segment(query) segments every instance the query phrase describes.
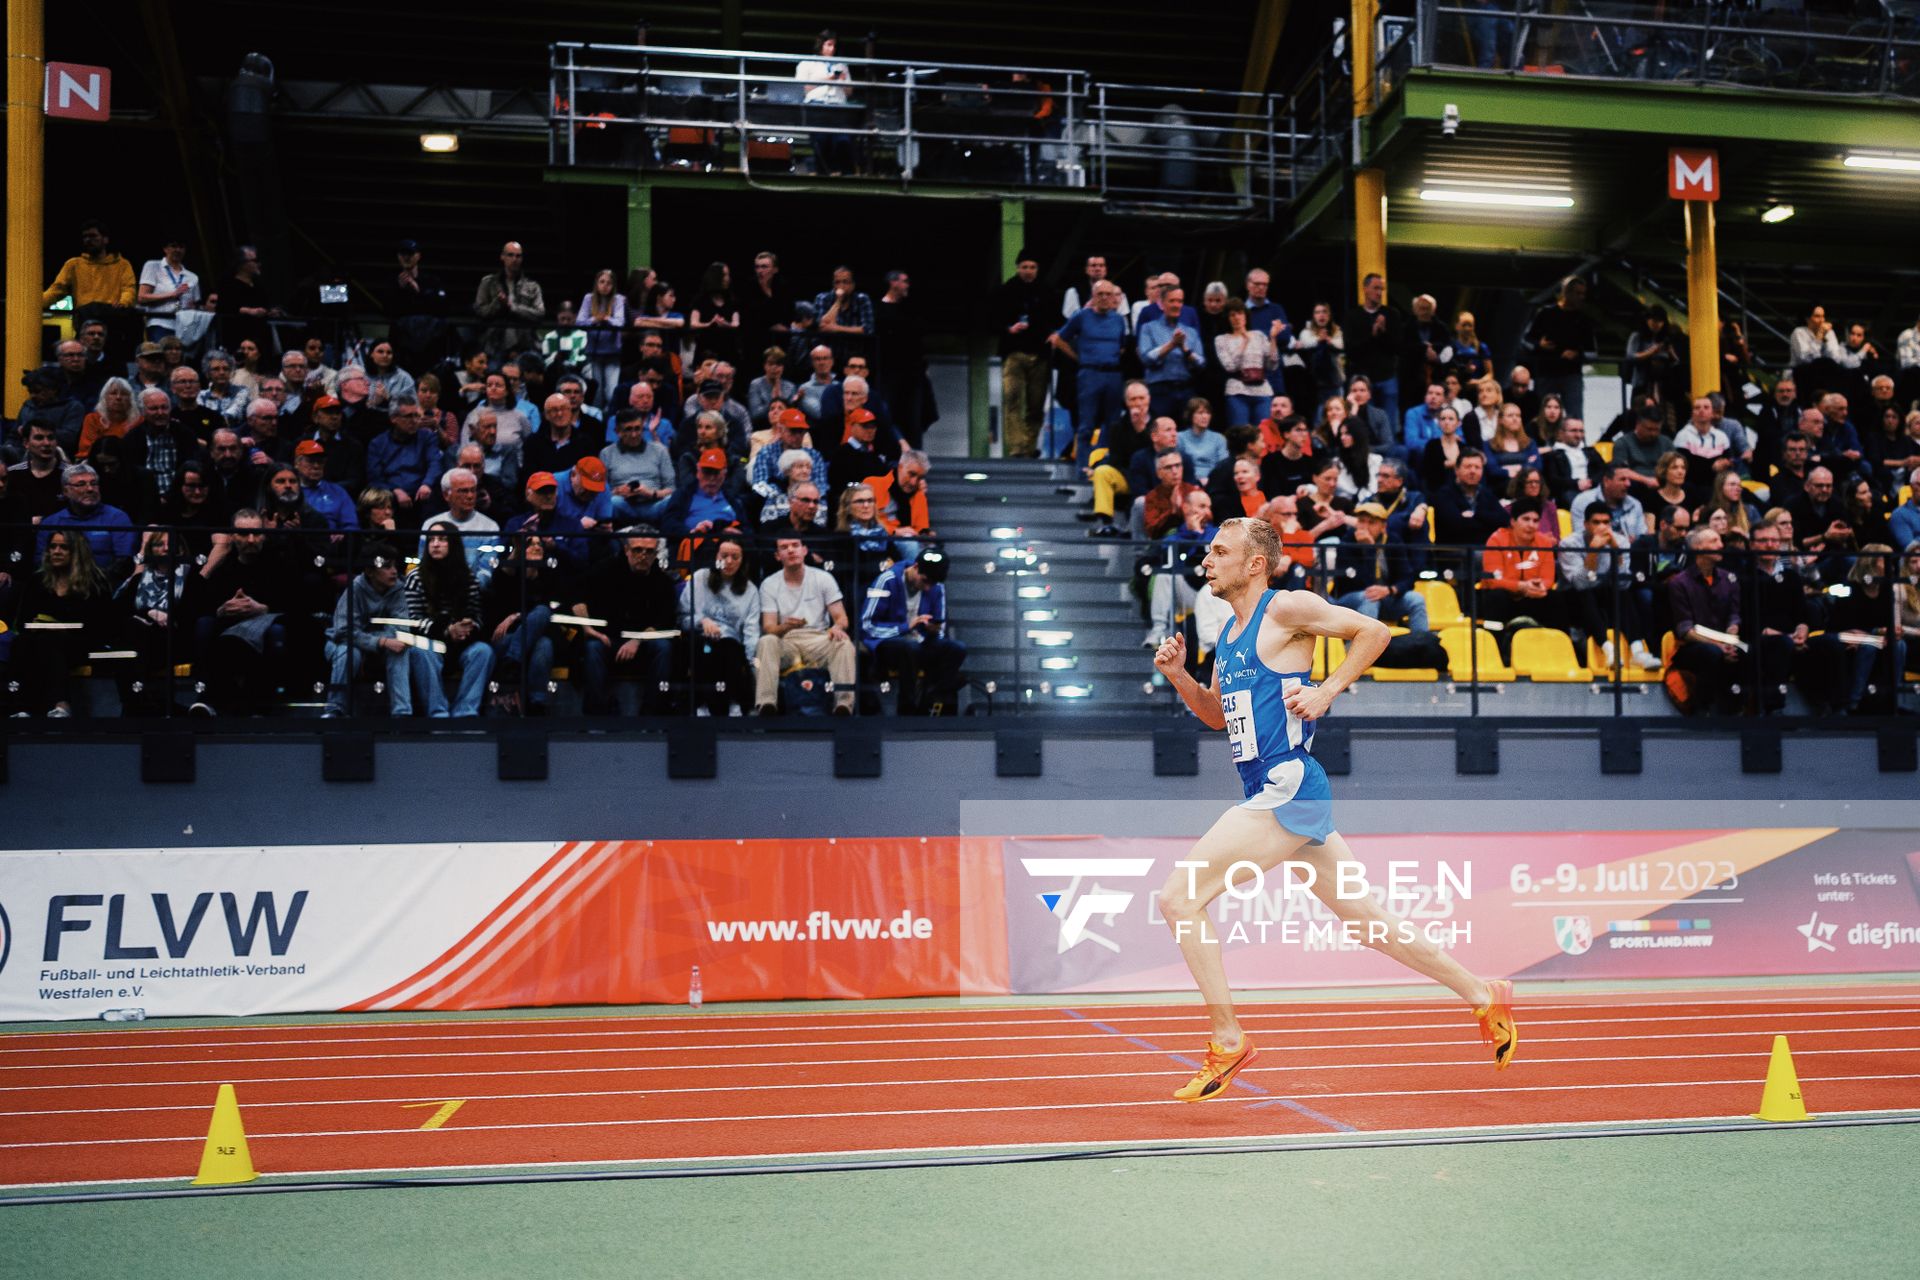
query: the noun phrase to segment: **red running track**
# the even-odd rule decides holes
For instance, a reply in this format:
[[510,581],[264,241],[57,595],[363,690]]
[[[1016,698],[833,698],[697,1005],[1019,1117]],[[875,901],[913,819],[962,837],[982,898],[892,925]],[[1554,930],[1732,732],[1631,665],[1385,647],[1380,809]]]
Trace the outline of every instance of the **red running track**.
[[[0,1037],[0,1186],[191,1177],[218,1084],[236,1084],[256,1166],[264,1173],[352,1172],[1070,1144],[1231,1141],[1330,1133],[1743,1117],[1757,1106],[1774,1033],[1788,1034],[1809,1108],[1820,1114],[1920,1108],[1920,986],[1521,998],[1521,1053],[1512,1069],[1498,1074],[1460,1005],[1430,1000],[1265,1003],[1242,1014],[1262,1053],[1226,1101],[1191,1106],[1170,1100],[1205,1040],[1205,1021],[1192,1004],[592,1017],[33,1032]],[[421,1129],[443,1102],[462,1104],[439,1128]]]

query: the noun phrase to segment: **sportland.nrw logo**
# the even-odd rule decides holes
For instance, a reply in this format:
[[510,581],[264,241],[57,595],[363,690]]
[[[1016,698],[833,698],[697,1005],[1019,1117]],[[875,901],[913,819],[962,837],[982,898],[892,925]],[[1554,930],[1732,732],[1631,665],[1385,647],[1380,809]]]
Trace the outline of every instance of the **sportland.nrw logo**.
[[9,921],[3,904],[0,904],[0,972],[4,971],[7,960],[10,954],[11,940],[11,930]]
[[1116,941],[1087,927],[1090,920],[1098,914],[1108,928],[1113,926],[1115,918],[1131,904],[1135,896],[1132,890],[1113,889],[1101,884],[1099,877],[1136,880],[1151,874],[1153,858],[1062,858],[1024,857],[1020,860],[1027,873],[1033,877],[1068,880],[1064,890],[1035,895],[1048,911],[1061,921],[1057,951],[1062,953],[1087,940],[1117,953],[1121,948]]
[[1584,916],[1556,916],[1553,921],[1555,938],[1560,950],[1568,956],[1579,956],[1589,951],[1593,943],[1593,934],[1589,917]]

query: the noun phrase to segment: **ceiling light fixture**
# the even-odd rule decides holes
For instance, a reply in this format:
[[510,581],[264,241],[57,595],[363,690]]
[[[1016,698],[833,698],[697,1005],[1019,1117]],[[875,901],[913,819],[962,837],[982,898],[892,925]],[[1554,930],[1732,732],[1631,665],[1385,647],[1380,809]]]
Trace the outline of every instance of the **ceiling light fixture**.
[[1575,202],[1570,196],[1537,194],[1513,191],[1438,188],[1430,187],[1419,190],[1419,199],[1426,202],[1494,207],[1567,209],[1573,207]]
[[1910,155],[1859,153],[1850,153],[1843,159],[1843,165],[1848,168],[1909,173],[1920,173],[1920,156]]
[[1765,209],[1760,216],[1760,220],[1766,224],[1776,224],[1784,222],[1795,216],[1796,211],[1795,206],[1788,204],[1775,204]]
[[459,151],[459,134],[451,132],[430,132],[419,135],[420,146],[424,152],[439,154],[453,153]]

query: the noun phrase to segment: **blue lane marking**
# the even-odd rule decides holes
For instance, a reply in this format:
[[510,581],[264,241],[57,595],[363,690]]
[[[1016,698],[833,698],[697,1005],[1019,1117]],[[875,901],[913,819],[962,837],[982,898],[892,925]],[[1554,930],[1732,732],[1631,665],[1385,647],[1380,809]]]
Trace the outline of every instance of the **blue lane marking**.
[[[1306,1117],[1337,1131],[1346,1132],[1358,1132],[1355,1127],[1336,1120],[1293,1100],[1271,1095],[1270,1091],[1236,1076],[1233,1082],[1235,1086],[1262,1097],[1263,1101],[1250,1103],[1247,1110],[1273,1105],[1282,1105]],[[1130,1035],[1109,1024],[1094,1019],[1076,1010],[1068,1008],[1060,1011],[1070,1017],[1085,1022],[1096,1029],[1152,1052],[1163,1054],[1175,1062],[1192,1070],[1200,1071],[1202,1064],[1186,1056],[1167,1050],[1144,1039]]]
[[1246,1109],[1256,1109],[1276,1105],[1284,1106],[1302,1115],[1337,1131],[1344,1132],[1358,1132],[1356,1127],[1336,1120],[1289,1098],[1274,1097],[1262,1101],[1250,1103]]

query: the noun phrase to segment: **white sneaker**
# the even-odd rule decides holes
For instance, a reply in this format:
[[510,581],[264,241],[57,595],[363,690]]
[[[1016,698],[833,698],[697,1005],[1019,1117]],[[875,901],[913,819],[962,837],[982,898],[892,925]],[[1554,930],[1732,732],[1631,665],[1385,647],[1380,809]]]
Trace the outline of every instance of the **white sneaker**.
[[1608,670],[1612,670],[1615,662],[1615,645],[1610,641],[1605,641],[1601,646],[1604,662]]
[[701,718],[710,718],[712,713],[709,708],[704,706],[696,707],[695,716]]
[[1661,668],[1662,663],[1659,657],[1651,653],[1644,642],[1635,641],[1630,646],[1630,654],[1643,670],[1653,671]]
[[1141,647],[1151,650],[1156,650],[1164,643],[1166,638],[1163,634],[1156,632],[1151,632],[1143,639]]
[[72,712],[68,708],[56,705],[47,712],[47,718],[61,719],[72,717]]
[[737,704],[729,705],[728,714],[729,718],[739,718],[745,716],[742,708]]

